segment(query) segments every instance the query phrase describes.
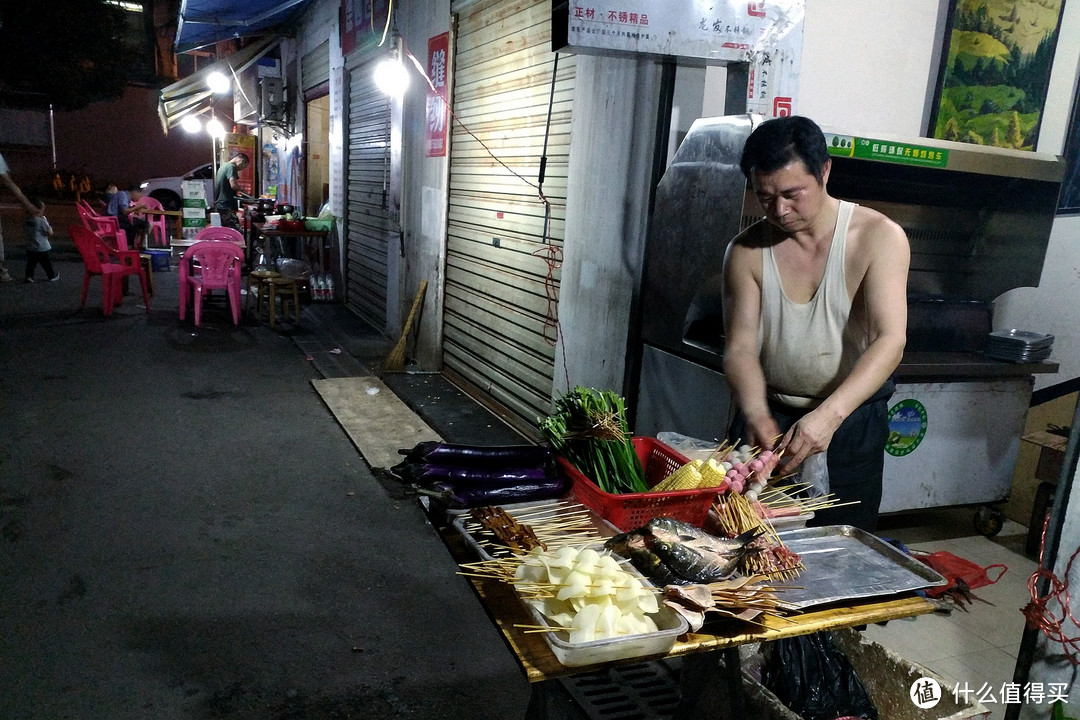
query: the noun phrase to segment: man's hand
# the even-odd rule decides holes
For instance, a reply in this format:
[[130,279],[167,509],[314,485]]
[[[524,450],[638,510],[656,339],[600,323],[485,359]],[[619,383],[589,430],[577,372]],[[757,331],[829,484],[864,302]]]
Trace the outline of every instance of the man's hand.
[[745,443],[759,447],[764,450],[773,450],[781,434],[779,426],[770,413],[753,418],[746,418],[746,424],[751,437],[742,439]]
[[800,465],[810,455],[826,451],[836,430],[844,418],[830,414],[827,408],[823,406],[808,413],[790,428],[778,447],[785,450],[783,461],[785,470],[790,472]]

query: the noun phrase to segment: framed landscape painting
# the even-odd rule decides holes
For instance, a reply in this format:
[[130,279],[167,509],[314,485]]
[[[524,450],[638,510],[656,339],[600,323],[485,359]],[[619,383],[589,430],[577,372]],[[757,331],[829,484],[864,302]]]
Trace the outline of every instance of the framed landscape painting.
[[1065,0],[951,0],[938,80],[927,135],[934,138],[1026,150],[1035,149]]

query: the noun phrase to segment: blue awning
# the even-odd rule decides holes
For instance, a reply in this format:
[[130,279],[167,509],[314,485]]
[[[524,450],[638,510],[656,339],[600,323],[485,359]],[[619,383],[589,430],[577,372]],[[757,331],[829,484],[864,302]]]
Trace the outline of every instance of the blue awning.
[[265,34],[277,26],[295,21],[312,0],[245,0],[241,3],[234,0],[181,0],[175,44],[175,52],[183,52],[224,40]]

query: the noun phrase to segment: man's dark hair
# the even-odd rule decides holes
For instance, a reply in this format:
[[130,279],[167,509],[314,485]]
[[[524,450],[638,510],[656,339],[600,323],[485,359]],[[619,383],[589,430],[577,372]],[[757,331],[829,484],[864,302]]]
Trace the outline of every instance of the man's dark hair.
[[44,204],[40,197],[32,195],[27,197],[27,199],[30,204],[36,208],[40,209],[44,207]]
[[240,152],[235,156],[242,158],[246,164],[251,164],[251,158],[249,154]]
[[745,177],[750,181],[752,172],[763,173],[775,172],[795,160],[801,160],[809,172],[821,183],[824,175],[824,167],[829,158],[827,143],[820,128],[814,121],[802,116],[788,116],[767,120],[757,127],[746,140],[740,162],[740,167]]

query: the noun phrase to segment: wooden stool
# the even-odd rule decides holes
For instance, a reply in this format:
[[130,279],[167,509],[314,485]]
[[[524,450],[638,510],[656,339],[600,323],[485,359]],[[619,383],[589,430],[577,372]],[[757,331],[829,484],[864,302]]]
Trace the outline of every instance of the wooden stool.
[[276,321],[276,313],[275,298],[280,297],[282,308],[282,320],[288,320],[288,303],[291,299],[296,323],[300,325],[300,313],[298,284],[295,278],[278,277],[269,279],[269,302],[270,324],[271,328],[275,327]]
[[140,261],[147,279],[147,289],[150,296],[154,295],[153,259],[152,255],[145,253],[140,253]]
[[245,314],[249,311],[250,299],[253,289],[257,294],[257,304],[256,317],[261,319],[261,314],[264,297],[269,293],[270,284],[270,280],[281,277],[279,273],[273,271],[263,270],[253,270],[248,274],[246,283]]

